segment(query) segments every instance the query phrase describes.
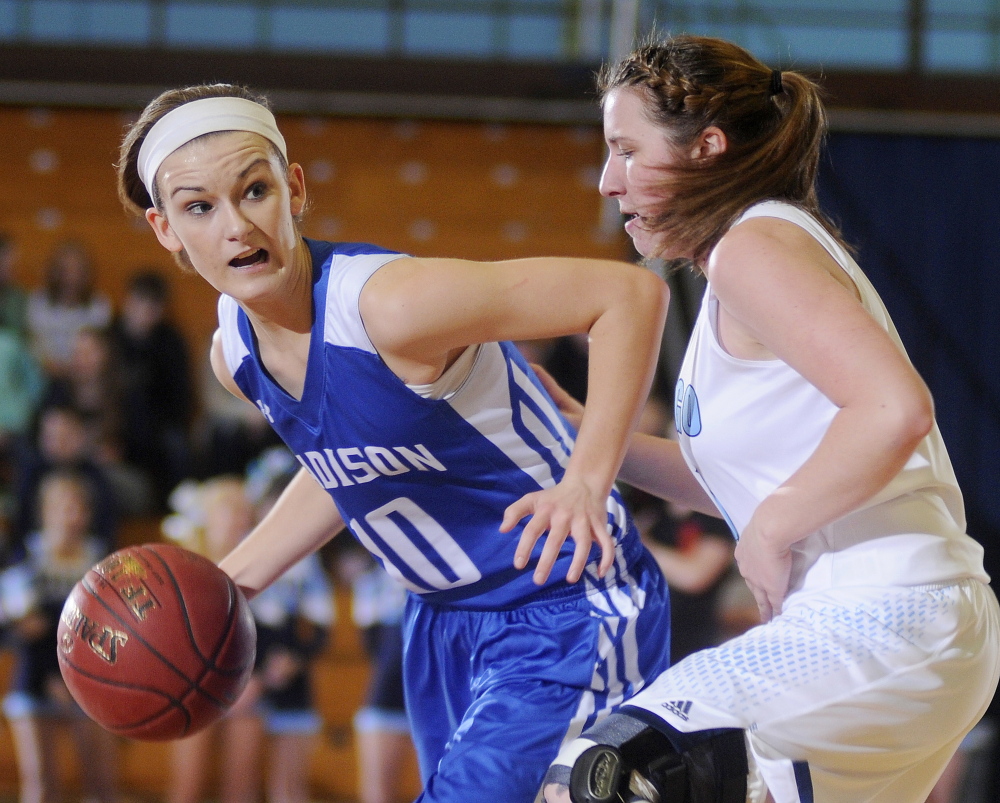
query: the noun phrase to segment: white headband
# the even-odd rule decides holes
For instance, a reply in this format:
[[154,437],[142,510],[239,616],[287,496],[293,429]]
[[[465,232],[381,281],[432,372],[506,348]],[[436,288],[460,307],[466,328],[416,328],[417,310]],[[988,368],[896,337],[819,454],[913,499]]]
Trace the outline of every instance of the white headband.
[[287,161],[286,144],[272,113],[260,104],[246,99],[234,97],[213,97],[188,102],[172,110],[157,121],[148,131],[139,151],[137,162],[138,174],[152,199],[153,195],[153,185],[158,168],[167,157],[183,145],[204,134],[223,131],[246,131],[259,134],[273,143]]

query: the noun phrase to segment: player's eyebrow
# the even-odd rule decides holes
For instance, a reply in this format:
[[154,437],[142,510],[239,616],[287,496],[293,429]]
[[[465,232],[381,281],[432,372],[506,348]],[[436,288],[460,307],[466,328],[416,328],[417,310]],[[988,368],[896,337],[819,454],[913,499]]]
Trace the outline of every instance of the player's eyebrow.
[[614,146],[629,145],[633,144],[633,140],[624,135],[614,134],[606,138],[606,141],[609,146]]
[[[252,162],[237,175],[237,179],[242,180],[259,165],[262,163],[269,164],[269,159],[263,157],[259,157]],[[197,192],[204,192],[206,188],[199,186],[181,186],[173,189],[170,194],[170,198],[179,192],[184,191]]]

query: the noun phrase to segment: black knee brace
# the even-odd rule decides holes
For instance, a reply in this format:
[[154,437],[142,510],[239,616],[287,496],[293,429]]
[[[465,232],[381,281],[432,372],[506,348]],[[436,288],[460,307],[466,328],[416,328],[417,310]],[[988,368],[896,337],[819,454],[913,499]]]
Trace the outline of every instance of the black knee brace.
[[546,776],[545,787],[555,784],[567,787],[572,803],[625,803],[645,801],[649,803],[745,803],[748,766],[743,731],[739,729],[722,729],[681,733],[641,709],[625,707],[589,730],[562,752]]

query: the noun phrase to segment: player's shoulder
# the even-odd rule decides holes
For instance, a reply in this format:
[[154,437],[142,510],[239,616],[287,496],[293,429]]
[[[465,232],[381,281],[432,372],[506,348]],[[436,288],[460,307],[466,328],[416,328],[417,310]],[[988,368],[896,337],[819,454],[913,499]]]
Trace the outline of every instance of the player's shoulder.
[[362,268],[366,265],[379,265],[391,260],[407,256],[406,254],[374,244],[365,242],[345,242],[318,240],[303,238],[309,250],[315,273],[320,276],[332,270],[341,273],[348,270]]
[[755,281],[755,277],[798,262],[806,256],[822,253],[822,246],[811,232],[798,221],[784,215],[757,214],[742,217],[722,236],[710,255],[706,268],[708,279],[717,290],[721,287]]

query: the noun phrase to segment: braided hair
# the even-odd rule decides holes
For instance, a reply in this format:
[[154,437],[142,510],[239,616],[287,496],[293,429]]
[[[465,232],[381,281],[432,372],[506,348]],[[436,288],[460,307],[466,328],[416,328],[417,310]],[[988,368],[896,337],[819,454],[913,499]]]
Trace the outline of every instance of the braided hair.
[[821,147],[828,127],[818,86],[799,72],[772,70],[739,46],[720,39],[682,34],[661,41],[649,39],[619,63],[605,66],[597,82],[602,99],[615,89],[628,88],[641,93],[648,118],[661,127],[668,142],[680,152],[686,152],[705,128],[716,126],[726,135],[728,145],[724,153],[672,167],[664,180],[668,205],[647,221],[652,229],[665,235],[674,251],[690,254],[696,263],[703,262],[723,234],[748,207],[762,200],[777,199],[792,203],[815,215],[834,236],[841,239],[837,229],[819,210],[815,184]]

